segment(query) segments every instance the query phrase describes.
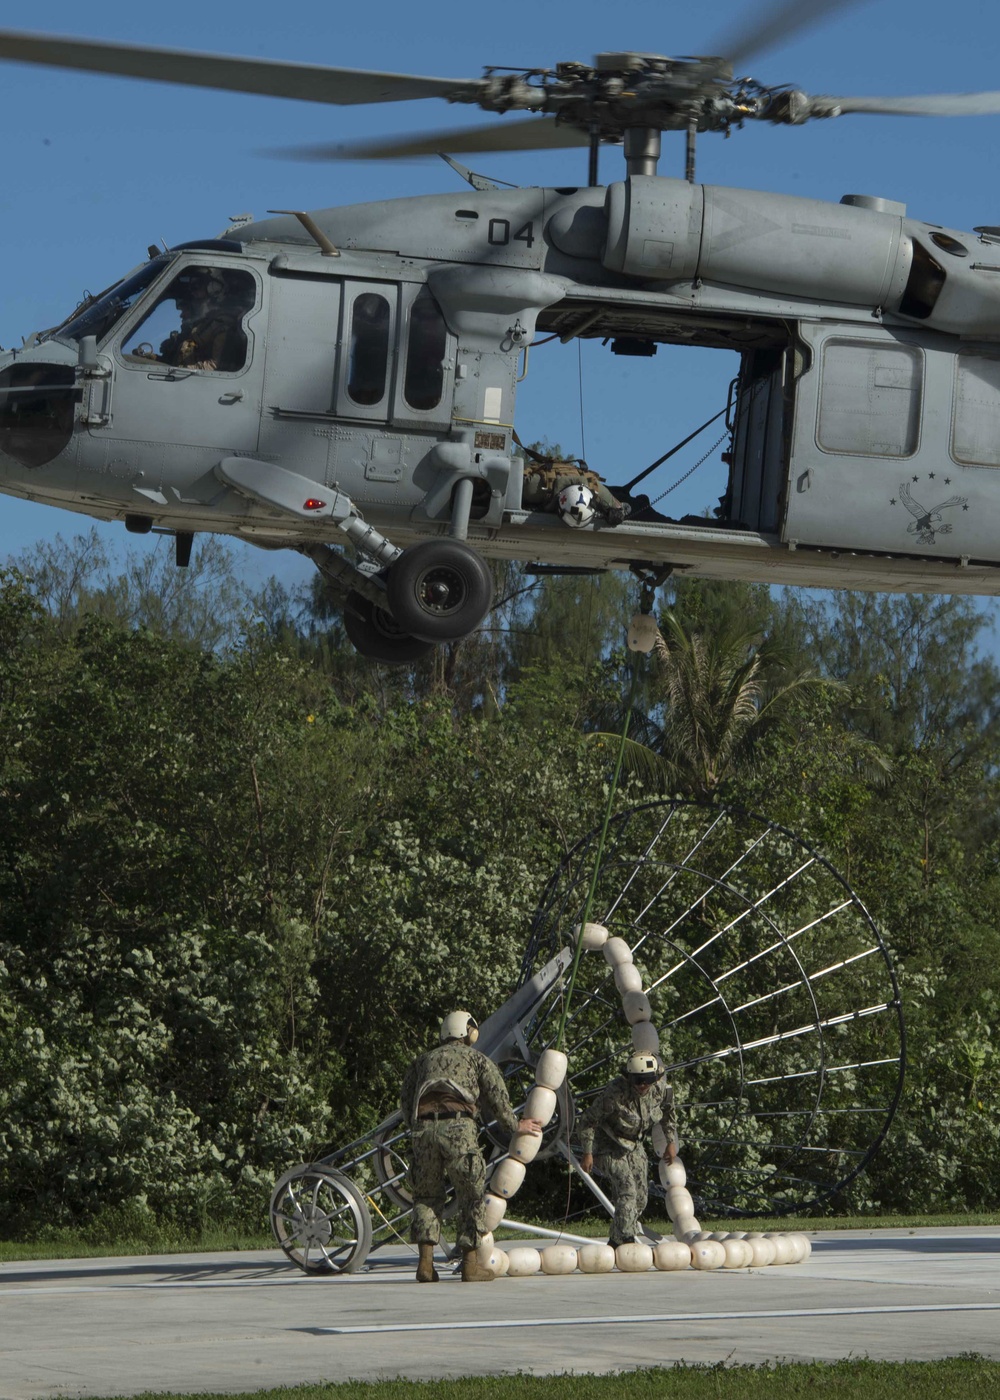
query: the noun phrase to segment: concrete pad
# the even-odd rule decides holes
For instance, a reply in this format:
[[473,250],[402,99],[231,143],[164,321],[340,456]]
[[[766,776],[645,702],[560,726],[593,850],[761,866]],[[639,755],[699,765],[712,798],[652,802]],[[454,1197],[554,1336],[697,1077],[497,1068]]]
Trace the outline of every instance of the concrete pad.
[[53,1396],[126,1396],[142,1391],[240,1391],[317,1381],[406,1377],[418,1379],[512,1372],[605,1372],[677,1362],[750,1362],[844,1358],[931,1359],[975,1351],[1000,1360],[1000,1229],[815,1232],[813,1255],[805,1264],[747,1271],[538,1276],[471,1286],[446,1273],[438,1285],[415,1284],[413,1251],[375,1252],[362,1274],[307,1278],[275,1252],[14,1263],[0,1265],[0,1400],[37,1400]]

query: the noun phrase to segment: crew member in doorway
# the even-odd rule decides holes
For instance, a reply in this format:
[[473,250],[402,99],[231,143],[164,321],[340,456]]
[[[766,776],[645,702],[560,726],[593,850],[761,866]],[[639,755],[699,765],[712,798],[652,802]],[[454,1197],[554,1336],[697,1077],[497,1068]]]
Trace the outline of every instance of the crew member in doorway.
[[408,1069],[401,1091],[401,1113],[412,1134],[410,1179],[414,1202],[411,1239],[419,1248],[417,1282],[439,1281],[433,1262],[434,1247],[440,1242],[448,1182],[454,1188],[458,1205],[456,1242],[462,1253],[462,1279],[466,1282],[492,1281],[494,1272],[478,1260],[476,1249],[486,1232],[484,1219],[485,1163],[479,1143],[478,1114],[483,1103],[504,1132],[540,1132],[543,1125],[535,1118],[516,1119],[502,1074],[493,1062],[473,1046],[478,1038],[478,1024],[467,1011],[454,1011],[441,1022],[439,1045],[419,1056]]
[[[578,527],[592,523],[597,527],[620,525],[629,513],[629,507],[614,496],[596,473],[575,462],[547,460],[525,460],[521,502],[526,508],[559,513],[567,524]],[[570,488],[581,488],[575,492]]]
[[655,1123],[660,1123],[667,1141],[662,1159],[672,1162],[677,1154],[676,1136],[677,1124],[673,1091],[657,1056],[637,1053],[628,1060],[624,1073],[596,1094],[582,1117],[580,1135],[580,1167],[589,1174],[595,1171],[606,1179],[615,1210],[609,1241],[612,1246],[635,1241],[648,1198],[649,1162],[644,1139]]

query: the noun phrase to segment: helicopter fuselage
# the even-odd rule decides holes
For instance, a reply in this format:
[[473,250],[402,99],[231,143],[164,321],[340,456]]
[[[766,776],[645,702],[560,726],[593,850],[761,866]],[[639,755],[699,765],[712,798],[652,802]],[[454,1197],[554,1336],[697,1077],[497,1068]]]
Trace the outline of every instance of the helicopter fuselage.
[[[68,321],[0,358],[0,490],[146,530],[226,533],[269,547],[312,548],[344,542],[345,519],[361,519],[395,545],[451,535],[485,554],[568,568],[673,568],[696,576],[884,590],[1000,593],[1000,324],[1000,232],[962,233],[914,221],[890,201],[852,197],[838,204],[647,176],[601,188],[469,191],[277,217],[228,229],[222,238],[157,255]],[[621,525],[575,529],[525,497],[523,460],[513,448],[514,403],[532,342],[539,333],[607,340],[624,353],[642,353],[661,343],[726,348],[742,357],[729,408],[729,486],[714,518],[671,520],[639,507]]]

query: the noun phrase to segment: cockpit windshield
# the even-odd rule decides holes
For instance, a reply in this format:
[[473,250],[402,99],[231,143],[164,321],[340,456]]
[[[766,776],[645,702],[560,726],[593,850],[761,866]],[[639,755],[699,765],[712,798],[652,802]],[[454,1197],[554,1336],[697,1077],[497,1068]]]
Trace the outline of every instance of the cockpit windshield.
[[79,309],[71,318],[48,334],[55,338],[78,341],[87,336],[94,336],[100,343],[134,304],[137,299],[162,273],[170,260],[166,257],[158,257],[145,264],[125,279]]

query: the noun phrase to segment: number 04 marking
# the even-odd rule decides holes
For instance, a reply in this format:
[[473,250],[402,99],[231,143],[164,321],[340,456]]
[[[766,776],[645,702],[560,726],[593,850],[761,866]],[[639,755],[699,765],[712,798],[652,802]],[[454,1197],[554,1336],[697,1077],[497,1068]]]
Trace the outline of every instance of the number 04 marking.
[[535,240],[533,221],[526,222],[512,234],[510,221],[503,218],[493,218],[489,221],[488,232],[488,241],[491,246],[506,246],[513,241],[523,242],[528,248],[532,247]]

